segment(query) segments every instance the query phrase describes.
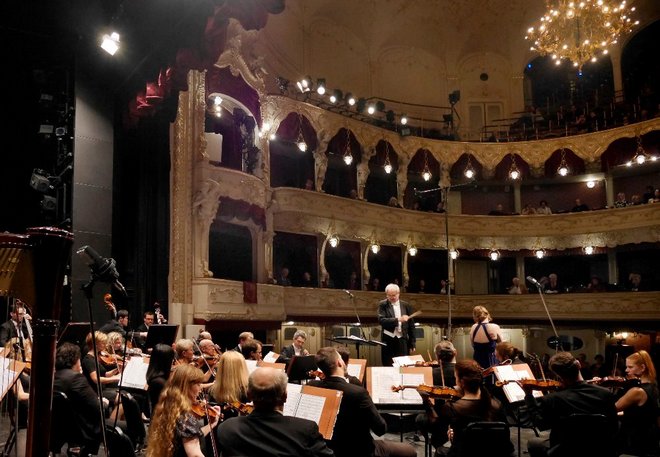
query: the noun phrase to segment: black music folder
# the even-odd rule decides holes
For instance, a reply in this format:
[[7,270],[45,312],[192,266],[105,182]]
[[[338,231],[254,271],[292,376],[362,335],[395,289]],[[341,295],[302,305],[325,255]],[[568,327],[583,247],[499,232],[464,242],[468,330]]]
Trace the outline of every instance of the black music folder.
[[58,346],[65,342],[71,343],[81,347],[86,347],[86,337],[91,331],[89,322],[68,322],[62,331],[57,341]]
[[294,356],[289,362],[287,370],[287,375],[290,381],[300,381],[310,378],[308,372],[317,370],[317,366],[314,355],[309,355],[307,356]]
[[150,326],[147,334],[145,346],[147,349],[152,348],[157,344],[161,344],[171,345],[175,342],[179,327],[179,324],[156,324]]

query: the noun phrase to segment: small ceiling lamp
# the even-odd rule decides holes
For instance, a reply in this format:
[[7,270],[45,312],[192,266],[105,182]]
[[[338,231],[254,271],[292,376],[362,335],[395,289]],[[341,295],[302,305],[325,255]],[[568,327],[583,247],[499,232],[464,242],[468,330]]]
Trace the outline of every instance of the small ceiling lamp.
[[408,117],[406,115],[402,115],[400,119],[400,123],[403,125],[406,125],[408,122]]
[[458,250],[454,249],[450,249],[449,251],[449,255],[452,260],[456,260],[459,256],[460,254]]
[[317,84],[316,91],[319,95],[324,95],[326,92],[326,83],[325,79],[321,78],[317,80]]
[[117,32],[113,32],[109,35],[107,34],[103,35],[102,40],[100,47],[109,54],[113,56],[119,50],[120,44],[120,36]]
[[559,166],[557,170],[557,173],[561,176],[567,176],[569,172],[568,163],[567,165],[566,158],[566,152],[564,148],[562,148],[561,151],[561,158]]
[[464,172],[465,177],[469,179],[473,179],[474,178],[476,173],[475,172],[473,165],[471,161],[471,155],[469,152],[467,163]]
[[408,254],[411,256],[415,256],[417,254],[418,250],[414,245],[408,248]]
[[346,130],[346,141],[345,148],[343,156],[343,160],[347,166],[351,165],[353,161],[353,157],[351,152],[350,141],[350,131],[347,127]]
[[371,250],[373,254],[377,254],[380,250],[380,245],[376,243],[372,243],[370,247]]
[[537,259],[542,259],[545,257],[546,253],[544,249],[536,249],[534,253]]
[[337,247],[339,243],[339,238],[335,235],[333,235],[328,238],[328,242],[332,248],[336,248]]
[[492,261],[498,261],[500,257],[500,252],[496,249],[494,249],[490,251],[489,256]]
[[593,246],[585,246],[583,249],[584,253],[587,255],[591,255],[593,254],[595,249],[594,248]]
[[428,156],[428,151],[424,150],[424,167],[422,172],[422,176],[424,180],[424,181],[428,181],[432,178],[432,174],[429,167]]
[[511,163],[508,175],[510,179],[515,180],[519,179],[521,177],[521,173],[517,166],[514,153],[510,153],[511,159]]
[[392,173],[393,167],[390,161],[389,154],[389,144],[386,140],[385,143],[385,158],[384,169],[387,174],[388,174]]
[[299,112],[298,114],[299,122],[298,135],[296,140],[296,144],[298,148],[301,152],[306,152],[307,148],[307,145],[305,141],[302,129],[303,122],[303,118],[301,114]]

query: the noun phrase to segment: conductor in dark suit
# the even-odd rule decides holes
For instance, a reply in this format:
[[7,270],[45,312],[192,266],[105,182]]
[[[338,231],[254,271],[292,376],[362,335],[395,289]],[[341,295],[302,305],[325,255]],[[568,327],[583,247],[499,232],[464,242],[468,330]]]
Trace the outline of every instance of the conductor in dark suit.
[[416,450],[408,444],[382,440],[376,440],[372,438],[371,432],[378,436],[382,436],[387,430],[386,421],[380,416],[366,388],[349,383],[345,376],[346,366],[342,358],[334,347],[325,347],[318,351],[315,358],[318,368],[324,373],[324,379],[320,381],[311,381],[308,385],[342,391],[343,395],[332,438],[329,445],[337,457],[365,457],[380,456],[403,457],[416,457]]
[[287,397],[287,377],[284,371],[271,368],[258,368],[249,377],[247,395],[254,405],[254,411],[248,416],[241,416],[228,419],[218,426],[216,430],[218,450],[223,457],[241,456],[246,457],[259,457],[271,455],[296,457],[300,456],[319,457],[334,456],[333,452],[327,446],[315,422],[281,414]]
[[416,344],[414,320],[410,316],[412,313],[412,308],[407,302],[399,301],[400,291],[398,284],[388,284],[385,289],[387,299],[382,301],[378,304],[378,318],[379,322],[382,327],[382,342],[386,344],[382,349],[382,364],[388,366],[392,364],[392,357],[405,356],[415,351]]

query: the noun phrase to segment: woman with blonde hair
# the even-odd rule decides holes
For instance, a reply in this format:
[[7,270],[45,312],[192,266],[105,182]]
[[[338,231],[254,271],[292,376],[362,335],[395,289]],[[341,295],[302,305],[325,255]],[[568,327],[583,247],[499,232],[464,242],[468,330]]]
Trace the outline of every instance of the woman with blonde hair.
[[621,426],[619,435],[620,453],[636,455],[659,455],[658,441],[659,435],[657,417],[660,410],[660,398],[656,378],[656,371],[651,358],[646,351],[641,350],[632,354],[626,358],[626,374],[628,378],[640,380],[640,385],[629,389],[616,403],[617,412],[623,413],[620,417]]
[[160,399],[152,415],[148,438],[147,457],[205,457],[202,449],[203,437],[211,433],[213,428],[217,426],[220,415],[220,409],[216,406],[210,408],[216,413],[210,416],[210,424],[203,425],[203,420],[195,415],[192,408],[202,390],[201,386],[204,376],[201,370],[191,365],[180,365],[172,374],[161,394]]
[[210,396],[218,403],[224,403],[231,404],[234,402],[239,402],[244,403],[248,401],[247,395],[248,379],[249,374],[245,360],[240,352],[232,351],[228,351],[222,354],[218,363],[216,379],[209,390]]
[[491,322],[491,317],[487,309],[482,306],[475,306],[473,309],[473,318],[475,323],[472,327],[470,332],[472,345],[474,350],[473,358],[485,369],[498,363],[495,353],[496,344],[502,341],[500,328],[498,325]]

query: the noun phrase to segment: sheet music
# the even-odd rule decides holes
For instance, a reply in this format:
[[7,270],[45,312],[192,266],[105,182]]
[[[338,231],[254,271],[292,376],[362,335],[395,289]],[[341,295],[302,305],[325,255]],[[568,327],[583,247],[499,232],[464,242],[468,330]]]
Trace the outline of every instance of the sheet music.
[[311,420],[318,424],[319,424],[325,401],[325,397],[315,396],[317,395],[301,394],[295,414],[296,417]]
[[263,356],[263,361],[269,363],[275,363],[279,357],[279,354],[275,353],[272,351],[270,351],[264,358]]
[[[414,385],[416,386],[425,383],[423,374],[412,374],[402,374],[401,376],[402,380],[401,385]],[[405,403],[422,403],[422,399],[419,393],[414,389],[405,389],[400,392]]]
[[354,376],[358,378],[360,374],[361,366],[360,364],[351,364],[350,362],[347,366],[347,371],[348,375]]
[[0,400],[1,400],[14,383],[20,373],[11,369],[11,366],[14,362],[14,360],[6,358],[0,358]]
[[393,362],[392,366],[397,367],[410,366],[414,366],[417,361],[424,361],[423,356],[419,355],[415,355],[411,356],[405,356],[393,357]]
[[256,370],[257,366],[257,361],[255,360],[245,360],[249,374]]
[[[515,381],[525,379],[529,379],[530,377],[529,373],[525,370],[520,370],[514,369],[514,365],[504,365],[495,367],[496,377],[501,381]],[[524,400],[525,394],[524,390],[515,382],[511,382],[501,387],[503,390],[508,400],[512,403]],[[542,392],[538,391],[533,391],[533,395],[536,397],[542,396]]]
[[123,375],[121,381],[121,386],[124,387],[139,389],[146,389],[147,387],[146,375],[148,367],[148,363],[145,363],[142,357],[135,356],[126,360],[123,371]]
[[289,383],[287,385],[287,400],[284,404],[283,409],[283,415],[288,416],[295,416],[296,409],[298,404],[300,400],[302,385]]

